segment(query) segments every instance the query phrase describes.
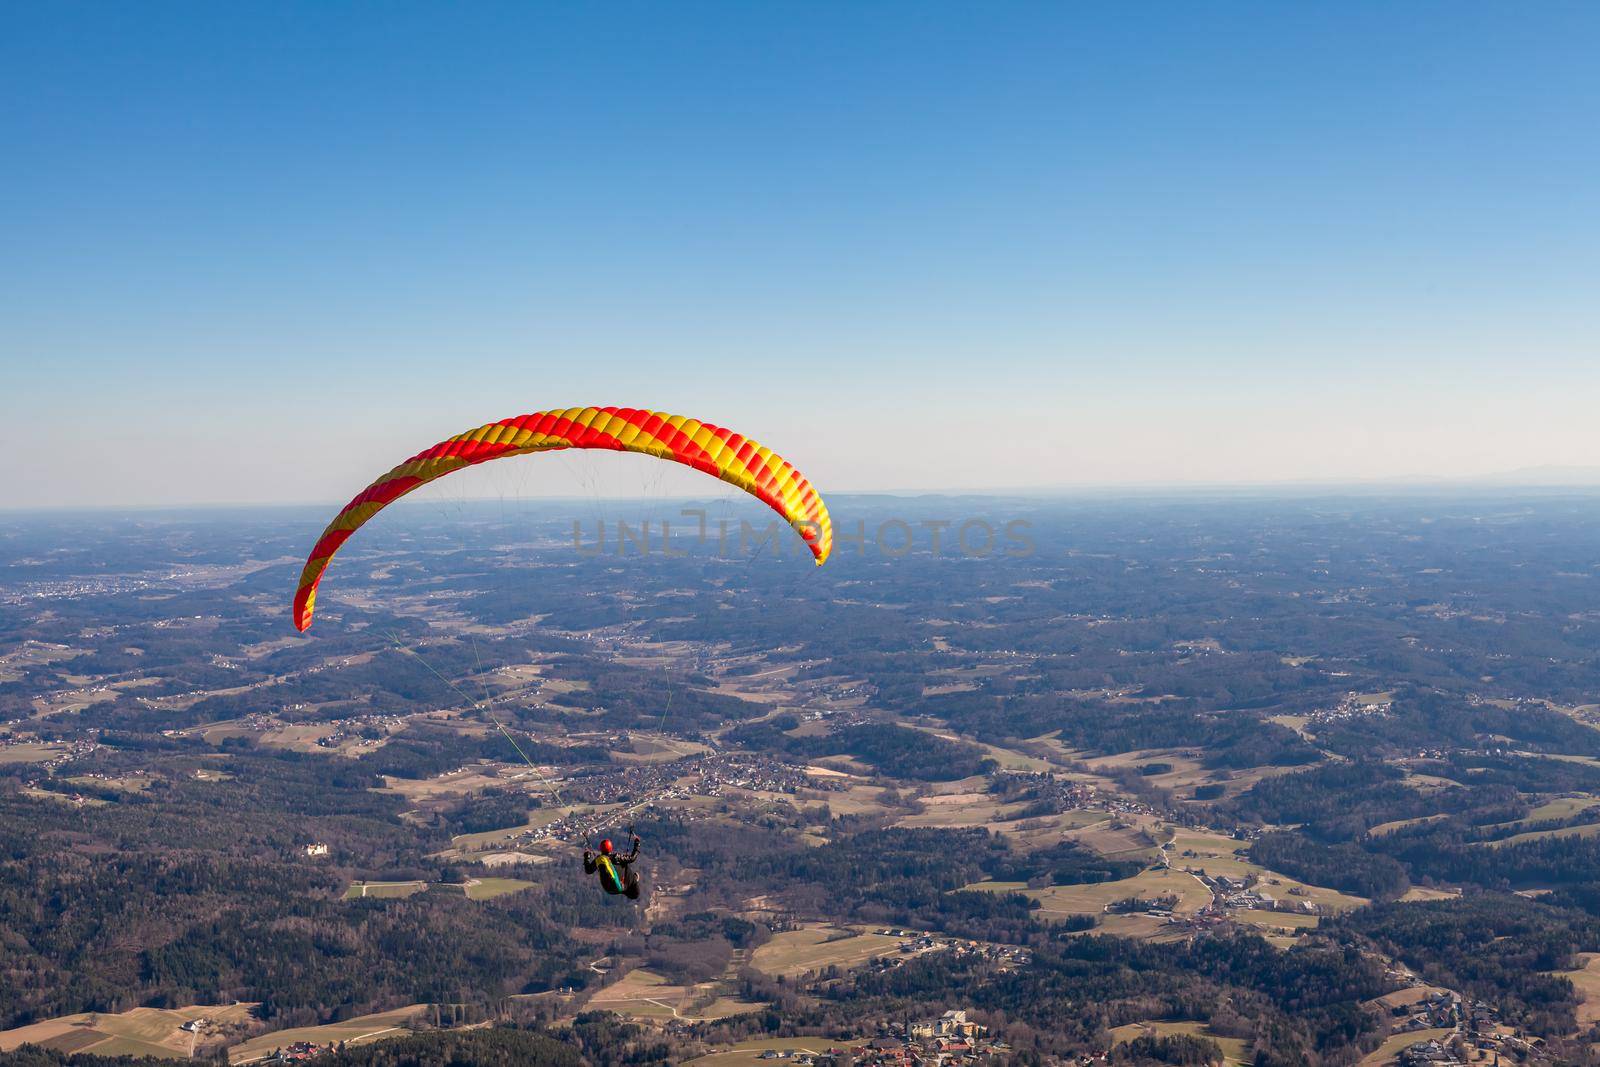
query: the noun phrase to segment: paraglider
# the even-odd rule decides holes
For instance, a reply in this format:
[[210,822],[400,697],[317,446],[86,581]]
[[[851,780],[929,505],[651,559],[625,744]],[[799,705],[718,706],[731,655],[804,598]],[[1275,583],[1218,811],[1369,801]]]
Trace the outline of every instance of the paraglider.
[[538,412],[484,425],[448,439],[412,457],[374,481],[337,514],[313,547],[301,574],[292,604],[295,628],[304,632],[312,622],[317,588],[334,554],[352,534],[384,507],[422,485],[460,469],[503,457],[573,448],[636,452],[687,465],[736,486],[766,503],[800,534],[820,567],[830,555],[833,535],[827,508],[809,480],[778,454],[736,432],[681,416],[635,409],[586,407]]
[[584,870],[586,874],[598,874],[600,883],[605,892],[612,895],[623,895],[632,900],[638,899],[641,890],[638,872],[631,867],[637,859],[641,843],[638,835],[632,835],[632,850],[626,856],[616,852],[611,841],[607,838],[601,841],[598,854],[586,848],[583,857]]

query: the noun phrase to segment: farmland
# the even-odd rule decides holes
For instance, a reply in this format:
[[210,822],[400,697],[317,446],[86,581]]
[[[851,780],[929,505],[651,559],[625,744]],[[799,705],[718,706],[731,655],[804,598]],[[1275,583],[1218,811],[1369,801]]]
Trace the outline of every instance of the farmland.
[[751,958],[751,967],[770,975],[794,976],[831,967],[847,969],[899,951],[902,938],[848,928],[810,927],[775,934],[769,941],[758,948]]

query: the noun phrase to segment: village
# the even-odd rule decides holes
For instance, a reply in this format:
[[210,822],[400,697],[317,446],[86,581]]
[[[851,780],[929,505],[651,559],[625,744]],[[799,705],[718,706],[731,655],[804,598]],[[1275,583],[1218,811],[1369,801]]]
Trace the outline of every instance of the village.
[[843,1043],[830,1043],[821,1051],[806,1051],[809,1039],[795,1038],[794,1047],[765,1049],[757,1059],[814,1067],[963,1067],[967,1065],[997,1062],[1009,1056],[1012,1050],[1007,1044],[987,1038],[987,1028],[969,1019],[967,1010],[950,1010],[933,1019],[886,1025],[881,1033],[869,1039]]

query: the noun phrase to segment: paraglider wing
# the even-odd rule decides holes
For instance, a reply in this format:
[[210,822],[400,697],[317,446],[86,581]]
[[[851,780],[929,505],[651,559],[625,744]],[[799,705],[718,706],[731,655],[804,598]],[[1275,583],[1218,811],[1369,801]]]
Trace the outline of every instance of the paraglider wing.
[[293,603],[294,626],[303,632],[311,625],[317,588],[327,566],[342,544],[378,511],[418,487],[461,468],[508,456],[572,448],[636,452],[681,463],[730,483],[766,502],[799,532],[820,566],[831,553],[832,529],[826,506],[808,480],[780,455],[733,431],[685,417],[632,409],[587,407],[538,412],[485,425],[450,438],[416,455],[373,482],[338,513],[314,545],[301,575]]

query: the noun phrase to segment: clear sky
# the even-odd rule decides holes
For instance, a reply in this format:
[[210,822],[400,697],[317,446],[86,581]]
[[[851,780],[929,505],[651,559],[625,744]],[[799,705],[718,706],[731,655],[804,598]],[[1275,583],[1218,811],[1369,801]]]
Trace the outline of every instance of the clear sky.
[[0,11],[0,444],[0,506],[342,499],[404,454],[473,424],[544,407],[612,403],[679,411],[743,429],[789,455],[827,491],[1474,475],[1539,464],[1600,465],[1600,5],[1577,3],[783,3],[385,3],[12,3]]

